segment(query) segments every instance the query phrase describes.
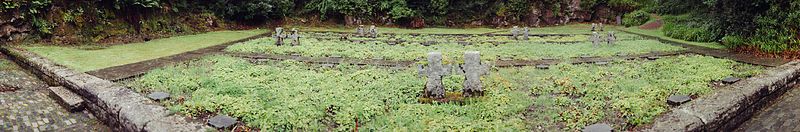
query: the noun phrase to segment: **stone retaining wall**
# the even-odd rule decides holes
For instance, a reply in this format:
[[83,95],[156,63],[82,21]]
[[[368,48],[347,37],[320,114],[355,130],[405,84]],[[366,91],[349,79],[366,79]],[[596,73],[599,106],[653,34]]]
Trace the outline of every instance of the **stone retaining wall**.
[[732,131],[742,123],[750,119],[752,115],[799,82],[798,77],[800,77],[800,61],[794,61],[768,70],[763,73],[722,88],[717,89],[714,94],[705,96],[673,109],[672,111],[658,117],[652,127],[645,131]]
[[134,132],[143,131],[165,132],[188,131],[205,131],[214,129],[202,123],[192,122],[187,121],[182,117],[169,112],[166,108],[126,87],[119,84],[84,73],[78,72],[68,68],[56,64],[48,60],[30,52],[21,49],[3,46],[0,51],[8,55],[15,60],[26,66],[39,76],[47,81],[54,82],[65,87],[78,94],[87,101],[86,108],[90,110],[97,118],[116,131],[130,131]]

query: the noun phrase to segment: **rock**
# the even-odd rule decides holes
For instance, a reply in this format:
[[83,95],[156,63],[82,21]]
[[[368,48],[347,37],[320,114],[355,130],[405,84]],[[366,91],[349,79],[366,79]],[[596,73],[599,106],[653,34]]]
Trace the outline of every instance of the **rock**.
[[55,99],[64,107],[73,112],[79,111],[83,109],[83,102],[85,102],[80,96],[63,87],[51,87],[49,88],[51,97]]
[[148,96],[150,99],[158,101],[160,100],[164,100],[170,98],[170,94],[163,92],[153,92],[152,94],[151,92]]
[[673,95],[669,97],[668,98],[667,103],[675,106],[680,105],[687,102],[691,100],[691,98],[689,96],[685,95]]
[[603,123],[597,123],[599,124],[595,124],[585,127],[583,130],[583,132],[612,132],[613,130],[613,129],[610,125]]
[[236,119],[225,115],[218,115],[208,119],[208,124],[216,128],[228,128],[232,126],[237,123]]
[[726,84],[732,84],[737,82],[741,80],[741,78],[733,77],[727,77],[723,79],[722,82]]
[[461,70],[465,73],[465,77],[463,95],[464,97],[483,96],[482,82],[481,84],[480,76],[488,74],[488,65],[481,63],[480,57],[480,53],[477,51],[466,51],[464,57],[465,63]]

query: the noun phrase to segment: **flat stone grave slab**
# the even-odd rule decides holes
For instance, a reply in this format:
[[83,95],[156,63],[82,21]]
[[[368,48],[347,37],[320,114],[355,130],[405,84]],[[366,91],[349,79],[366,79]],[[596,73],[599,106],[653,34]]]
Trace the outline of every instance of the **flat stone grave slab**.
[[165,100],[169,98],[170,98],[170,94],[169,93],[161,92],[155,92],[151,93],[147,95],[148,97],[149,98],[153,100],[159,101],[160,100]]
[[208,124],[216,128],[227,128],[232,126],[237,123],[236,119],[225,115],[218,115],[213,117],[208,120]]
[[722,82],[726,84],[732,84],[737,82],[741,80],[741,78],[735,77],[727,77],[723,79]]
[[537,67],[535,68],[540,69],[549,69],[549,65],[545,64],[539,64],[535,66]]
[[613,130],[613,129],[610,125],[603,123],[598,123],[600,124],[595,124],[588,126],[583,129],[583,132],[612,132]]
[[667,103],[674,106],[680,105],[689,101],[691,101],[691,97],[690,97],[686,95],[673,95],[669,97],[668,96]]
[[63,87],[51,87],[49,88],[51,97],[53,98],[60,104],[68,110],[72,112],[81,111],[83,108],[82,104],[85,102],[80,96]]

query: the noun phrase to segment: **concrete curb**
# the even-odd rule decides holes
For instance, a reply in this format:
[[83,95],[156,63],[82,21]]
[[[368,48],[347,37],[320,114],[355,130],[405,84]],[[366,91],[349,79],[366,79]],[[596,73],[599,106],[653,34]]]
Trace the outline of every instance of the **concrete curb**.
[[663,114],[657,118],[651,128],[644,131],[731,131],[735,129],[742,123],[750,119],[753,114],[787,91],[799,82],[798,77],[800,77],[800,61],[794,61],[768,70],[761,74],[716,90],[714,94],[706,96],[673,109],[671,112]]
[[15,61],[28,68],[38,76],[52,85],[61,85],[76,93],[86,100],[86,108],[90,110],[97,118],[116,131],[129,131],[133,132],[146,131],[164,132],[205,131],[214,129],[202,123],[191,122],[184,120],[181,116],[172,114],[164,107],[157,103],[142,96],[126,87],[119,84],[61,66],[35,54],[21,49],[3,46],[0,51],[8,55]]

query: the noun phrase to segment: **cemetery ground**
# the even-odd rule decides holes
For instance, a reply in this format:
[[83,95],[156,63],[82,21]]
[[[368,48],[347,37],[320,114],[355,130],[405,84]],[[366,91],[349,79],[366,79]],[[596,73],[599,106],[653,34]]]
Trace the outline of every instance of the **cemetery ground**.
[[[731,78],[749,78],[769,68],[731,59],[707,56],[680,45],[640,36],[658,32],[609,26],[595,35],[587,23],[554,27],[531,28],[529,34],[509,34],[509,29],[492,29],[486,28],[464,29],[429,28],[417,30],[389,28],[376,28],[381,33],[374,37],[344,27],[314,28],[293,27],[299,30],[297,41],[276,34],[230,45],[198,59],[171,59],[170,64],[101,78],[117,81],[144,96],[158,92],[169,93],[169,99],[156,100],[170,111],[195,121],[204,122],[217,115],[226,115],[237,119],[235,126],[221,129],[276,131],[285,130],[316,131],[579,131],[592,124],[608,124],[616,130],[644,130],[660,115],[670,111],[679,104],[671,104],[666,100],[675,95],[684,95],[695,99],[714,94],[715,90],[730,85]],[[147,60],[166,57],[182,58],[193,51],[260,34],[266,30],[232,31],[227,35],[194,36],[171,38],[143,43],[118,45],[99,49],[82,49],[78,47],[26,46],[22,48],[81,72],[102,70],[116,67],[120,69],[143,66]],[[462,94],[471,71],[457,68],[471,63],[464,54],[469,51],[479,51],[479,64],[489,67],[486,74],[479,77],[483,96],[468,97]],[[440,75],[445,97],[441,99],[432,99],[424,95],[430,75],[428,67],[440,62],[453,73]],[[717,49],[718,43],[687,43]],[[441,52],[441,61],[430,60],[431,52]],[[284,29],[286,35],[291,34],[290,27]],[[277,44],[278,38],[283,39],[282,45]],[[615,39],[607,39],[610,32]],[[0,60],[0,70],[5,65]]]

